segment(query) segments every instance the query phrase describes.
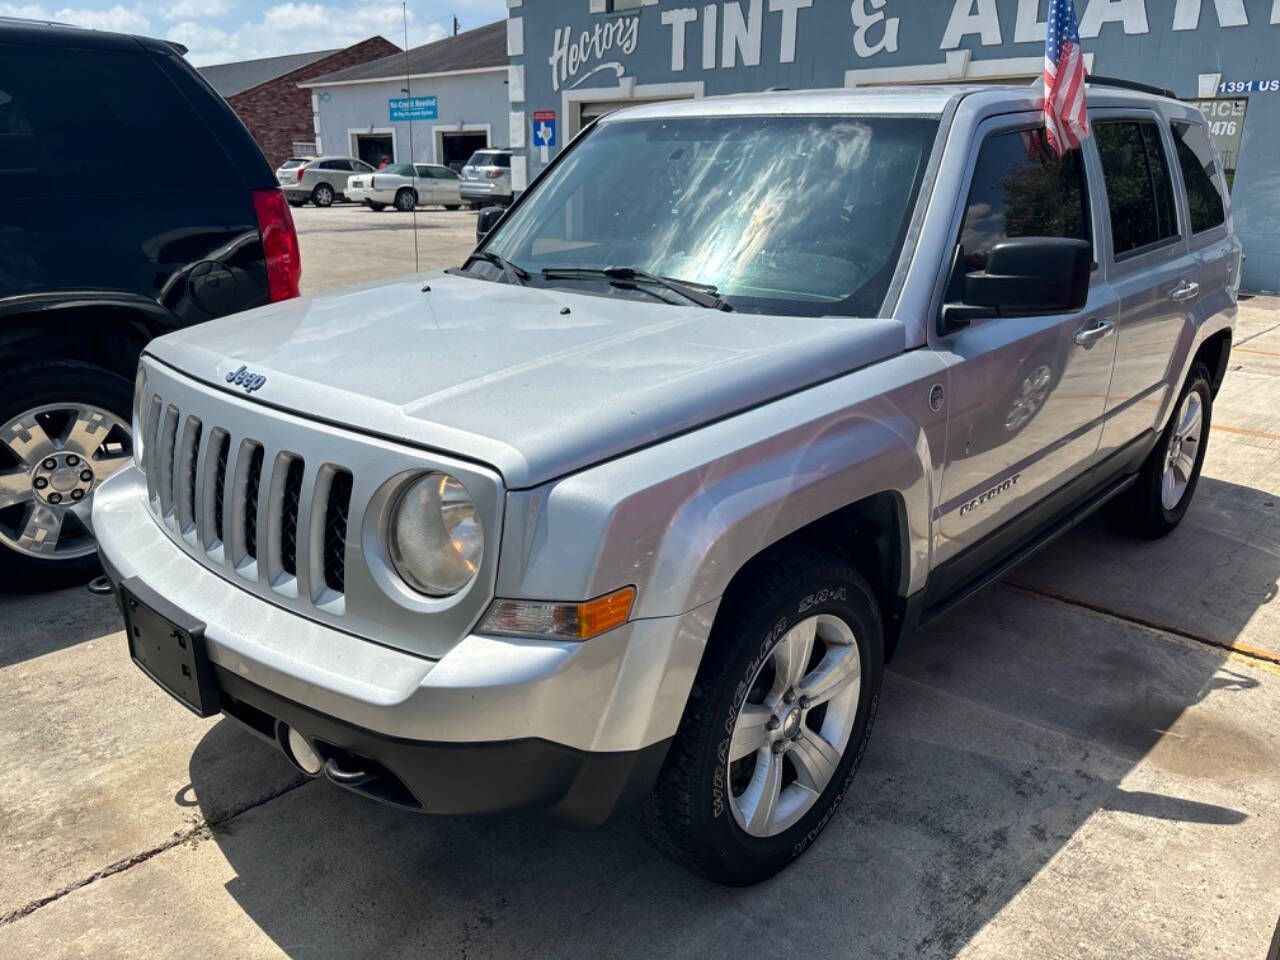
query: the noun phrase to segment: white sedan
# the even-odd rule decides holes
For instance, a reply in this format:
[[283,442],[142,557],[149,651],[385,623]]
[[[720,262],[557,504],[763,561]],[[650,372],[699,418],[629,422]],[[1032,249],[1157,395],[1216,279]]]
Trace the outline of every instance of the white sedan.
[[440,205],[450,210],[457,209],[462,205],[459,176],[451,169],[440,164],[393,164],[369,174],[362,174],[349,178],[344,194],[349,200],[362,203],[376,211],[392,206],[401,211],[409,211],[420,205]]

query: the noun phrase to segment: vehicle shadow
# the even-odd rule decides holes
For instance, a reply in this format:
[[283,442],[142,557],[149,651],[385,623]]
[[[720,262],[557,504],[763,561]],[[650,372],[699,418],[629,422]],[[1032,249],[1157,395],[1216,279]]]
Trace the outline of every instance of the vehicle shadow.
[[[1249,819],[1230,791],[1196,794],[1186,778],[1256,783],[1277,763],[1276,746],[1232,725],[1233,710],[1219,698],[1246,696],[1259,682],[1213,647],[1180,641],[1008,585],[998,585],[973,599],[923,635],[887,672],[876,734],[838,816],[800,862],[765,884],[736,891],[707,884],[666,861],[625,821],[579,835],[519,817],[443,819],[387,809],[324,783],[308,784],[213,829],[213,837],[237,875],[226,887],[257,926],[291,957],[406,956],[772,956],[953,957],[1043,871],[1099,811],[1224,831]],[[191,758],[190,775],[203,809],[219,810],[219,768],[229,749],[270,749],[228,734],[226,719],[209,733]],[[1071,564],[1102,533],[1086,528],[1046,551],[1046,563]],[[1280,554],[1243,551],[1237,562],[1265,566],[1246,573],[1258,581],[1280,577]],[[1207,502],[1249,497],[1254,491],[1218,482]],[[1196,549],[1177,549],[1165,571],[1198,562]],[[1072,907],[1058,899],[1043,908],[1066,927]],[[1056,954],[1064,944],[1046,939],[1043,950],[1028,941],[1023,956]],[[1122,842],[1107,855],[1123,866],[1137,854]],[[1274,516],[1253,533],[1255,541],[1280,534]],[[1091,867],[1106,890],[1109,865],[1104,859]],[[1046,915],[1043,937],[1056,929]]]
[[83,584],[51,591],[0,583],[0,668],[5,667],[108,635],[122,629],[119,613],[110,595],[91,595]]

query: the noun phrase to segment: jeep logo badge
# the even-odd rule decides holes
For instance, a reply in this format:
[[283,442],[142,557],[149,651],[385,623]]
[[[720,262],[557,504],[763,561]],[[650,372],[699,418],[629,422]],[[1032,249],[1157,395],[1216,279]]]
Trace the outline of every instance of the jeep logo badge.
[[251,393],[263,386],[266,380],[265,376],[248,372],[246,367],[242,365],[239,369],[226,375],[226,380],[229,384],[241,386],[247,393]]

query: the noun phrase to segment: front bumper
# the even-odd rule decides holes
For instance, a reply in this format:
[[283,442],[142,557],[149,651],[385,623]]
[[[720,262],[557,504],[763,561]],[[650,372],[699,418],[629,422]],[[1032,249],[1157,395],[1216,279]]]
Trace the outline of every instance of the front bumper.
[[145,480],[130,466],[95,491],[94,525],[104,566],[114,585],[132,577],[205,624],[205,644],[223,696],[223,710],[266,738],[278,740],[279,723],[288,724],[348,762],[361,761],[387,775],[356,787],[361,793],[430,812],[457,813],[535,808],[568,823],[594,825],[648,790],[677,726],[706,641],[714,603],[679,617],[635,621],[582,644],[468,635],[437,661],[363,639],[297,615],[244,591],[198,563],[172,542],[147,511]]

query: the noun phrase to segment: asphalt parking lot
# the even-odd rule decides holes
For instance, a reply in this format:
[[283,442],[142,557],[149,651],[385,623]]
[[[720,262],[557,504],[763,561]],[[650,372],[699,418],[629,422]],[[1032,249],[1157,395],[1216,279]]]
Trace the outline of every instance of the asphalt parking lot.
[[[283,758],[225,719],[199,721],[156,689],[129,661],[113,601],[78,589],[25,596],[0,588],[0,861],[0,957],[722,957],[1263,958],[1280,911],[1280,301],[1258,297],[1244,303],[1230,373],[1219,399],[1204,477],[1185,523],[1164,542],[1135,543],[1091,521],[934,627],[887,672],[876,734],[840,814],[801,862],[759,887],[731,891],[694,880],[653,851],[627,821],[578,835],[519,818],[434,819],[382,807],[323,783],[303,782]],[[411,217],[350,207],[294,210],[303,248],[305,292],[414,269]],[[459,263],[473,241],[474,213],[419,212],[419,262],[423,268]]]
[[[476,212],[467,208],[450,212],[437,207],[419,208],[415,216],[389,208],[377,213],[361,205],[340,203],[324,210],[310,205],[292,209],[303,259],[302,292],[316,293],[329,288],[412,272],[416,269],[431,269],[459,265],[475,244]],[[417,244],[415,268],[415,231]]]

